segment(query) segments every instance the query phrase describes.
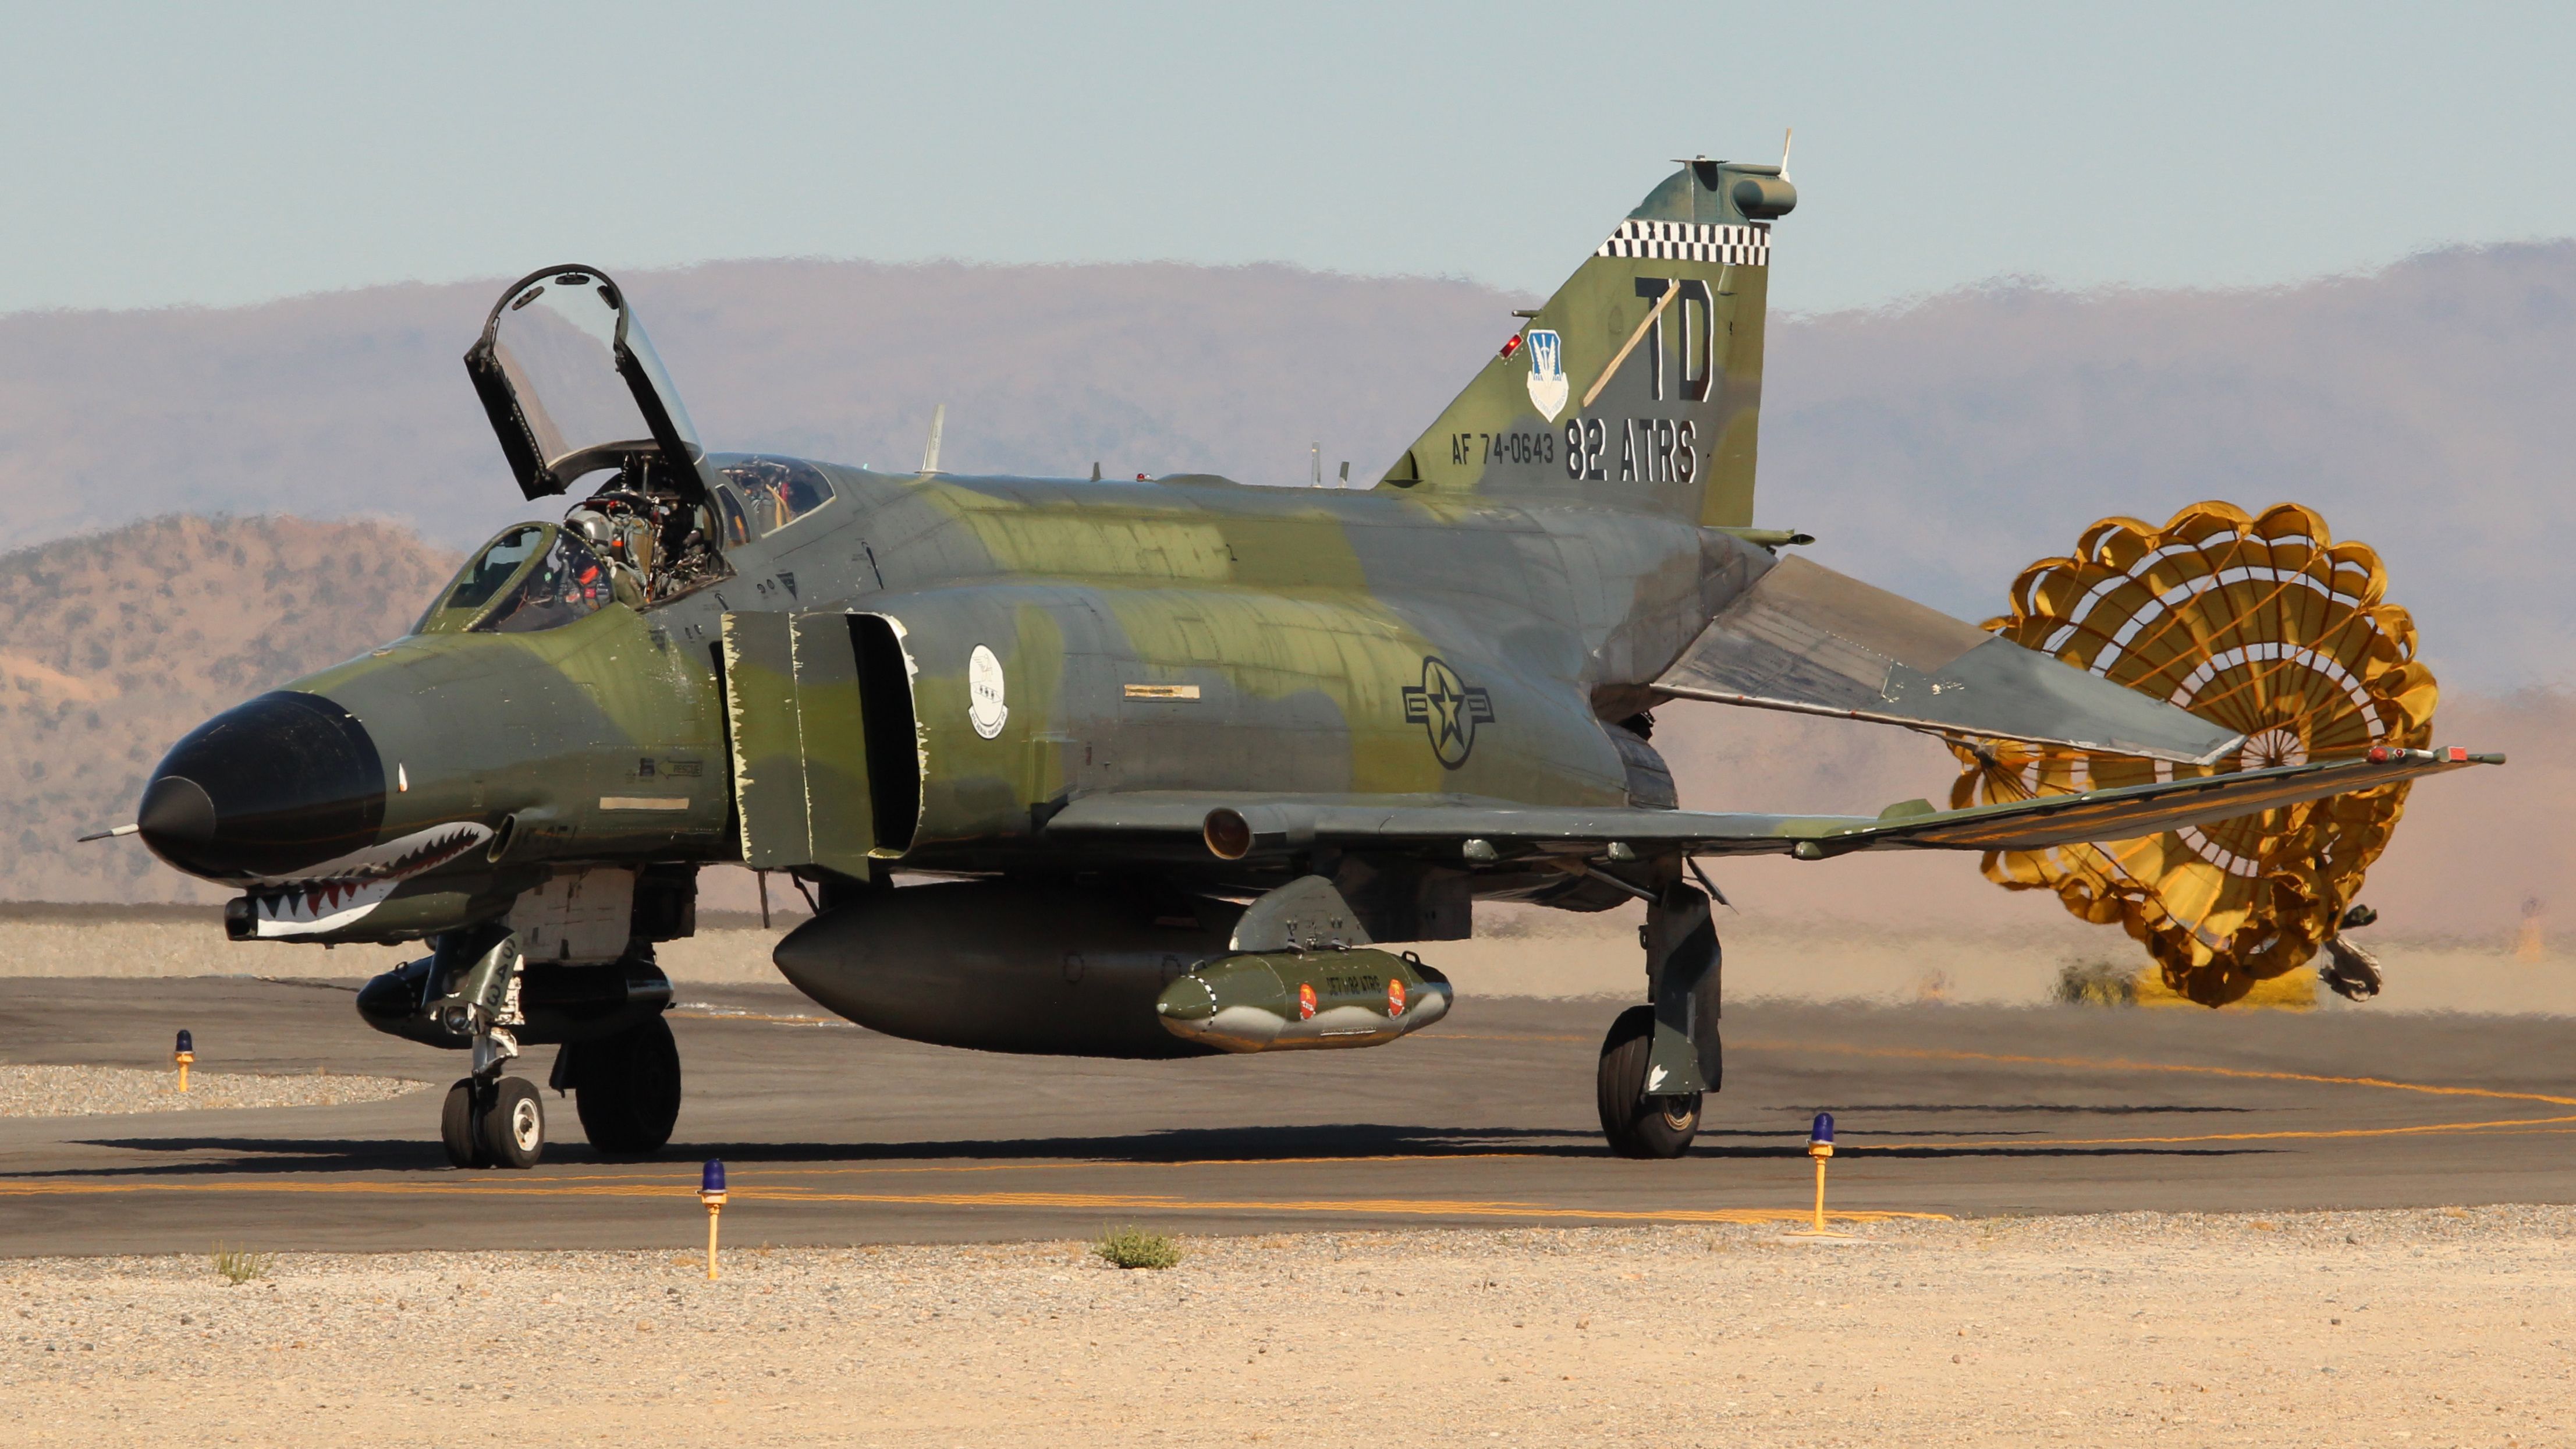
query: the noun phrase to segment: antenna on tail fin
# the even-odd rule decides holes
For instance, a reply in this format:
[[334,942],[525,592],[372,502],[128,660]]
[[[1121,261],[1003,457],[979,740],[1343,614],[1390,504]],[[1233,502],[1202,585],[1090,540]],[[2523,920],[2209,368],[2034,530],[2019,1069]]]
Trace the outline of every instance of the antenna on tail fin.
[[920,471],[926,474],[938,471],[939,458],[944,422],[945,404],[936,405],[929,432]]
[[1792,180],[1789,173],[1789,161],[1791,146],[1794,136],[1794,127],[1784,128],[1783,152],[1779,168],[1780,179],[1784,181]]

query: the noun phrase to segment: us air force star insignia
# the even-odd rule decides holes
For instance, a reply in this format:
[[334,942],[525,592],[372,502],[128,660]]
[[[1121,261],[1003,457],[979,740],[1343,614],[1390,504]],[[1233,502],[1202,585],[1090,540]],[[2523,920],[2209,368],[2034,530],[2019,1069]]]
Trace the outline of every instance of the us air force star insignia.
[[1559,333],[1552,330],[1533,330],[1526,335],[1531,370],[1526,381],[1528,393],[1537,409],[1552,423],[1559,417],[1569,397],[1569,384],[1564,370],[1562,341]]
[[1472,751],[1476,725],[1494,722],[1495,716],[1487,689],[1466,686],[1455,671],[1437,656],[1425,656],[1421,685],[1402,689],[1406,721],[1423,723],[1435,755],[1446,768],[1455,769],[1463,765]]
[[969,722],[978,735],[985,739],[996,738],[1009,716],[1005,700],[1004,672],[996,655],[986,646],[978,643],[970,656],[968,672],[969,704]]

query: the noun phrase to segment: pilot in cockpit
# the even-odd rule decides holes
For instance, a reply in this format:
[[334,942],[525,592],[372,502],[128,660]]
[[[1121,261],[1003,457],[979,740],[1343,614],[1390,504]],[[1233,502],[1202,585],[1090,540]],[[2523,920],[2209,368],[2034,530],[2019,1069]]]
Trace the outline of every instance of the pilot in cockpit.
[[657,511],[650,496],[622,487],[609,487],[568,513],[565,526],[583,537],[610,567],[620,600],[640,608],[645,600],[663,596],[669,589],[656,587],[656,572],[662,556]]

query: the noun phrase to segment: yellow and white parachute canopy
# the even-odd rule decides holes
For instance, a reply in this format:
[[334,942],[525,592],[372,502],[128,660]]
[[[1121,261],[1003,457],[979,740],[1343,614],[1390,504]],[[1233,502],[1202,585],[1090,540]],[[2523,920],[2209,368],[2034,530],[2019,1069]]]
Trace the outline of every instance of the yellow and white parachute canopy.
[[[2225,502],[2202,502],[2178,511],[2160,530],[2127,517],[2098,521],[2084,532],[2072,556],[2035,561],[2013,584],[2010,614],[1983,627],[2244,734],[2241,753],[2204,768],[2005,741],[1952,740],[1966,770],[1951,790],[1954,807],[2362,753],[2379,744],[2422,749],[2429,741],[2438,687],[2418,660],[2412,616],[2384,600],[2385,570],[2372,548],[2334,540],[2313,510],[2281,503],[2254,517]],[[2307,963],[2334,931],[2404,808],[2405,783],[2126,842],[1985,855],[1984,873],[2010,889],[2051,889],[2079,918],[2121,925],[2150,952],[2169,986],[2192,1001],[2218,1006]]]

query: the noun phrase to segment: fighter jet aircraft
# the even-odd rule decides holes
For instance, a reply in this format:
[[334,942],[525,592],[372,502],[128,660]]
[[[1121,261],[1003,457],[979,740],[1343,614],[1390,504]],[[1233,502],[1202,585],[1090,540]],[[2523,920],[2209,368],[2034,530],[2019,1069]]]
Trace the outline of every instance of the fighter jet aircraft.
[[[1865,849],[2022,849],[2138,836],[2483,762],[2461,751],[2397,751],[2243,771],[2227,730],[1791,554],[1805,535],[1753,526],[1756,447],[1772,227],[1797,201],[1780,166],[1691,160],[1652,190],[1368,489],[1258,488],[1203,474],[1111,481],[889,472],[704,449],[623,288],[594,266],[548,266],[504,291],[465,362],[526,498],[578,497],[562,519],[509,527],[475,554],[403,638],[227,710],[180,739],[148,779],[135,830],[164,862],[240,890],[225,919],[237,940],[427,942],[430,954],[365,986],[358,1009],[380,1029],[472,1057],[444,1103],[443,1141],[457,1166],[530,1166],[545,1144],[543,1099],[511,1062],[543,1042],[596,1150],[648,1154],[672,1134],[682,1083],[654,946],[693,931],[696,872],[716,862],[790,874],[818,911],[775,948],[778,969],[812,999],[869,1028],[964,1049],[1125,1057],[1379,1046],[1439,1020],[1452,986],[1411,948],[1467,938],[1479,899],[1589,911],[1645,903],[1639,1001],[1608,1025],[1595,1090],[1609,1146],[1633,1157],[1683,1153],[1721,1076],[1720,951],[1697,858],[1775,852],[1815,861]],[[1650,737],[1652,711],[1684,701],[1811,712],[1981,739],[2121,752],[2161,762],[2152,782],[1965,810],[1905,801],[1872,818],[1684,811]]]

